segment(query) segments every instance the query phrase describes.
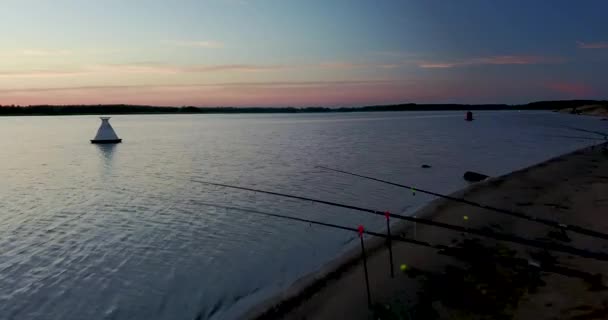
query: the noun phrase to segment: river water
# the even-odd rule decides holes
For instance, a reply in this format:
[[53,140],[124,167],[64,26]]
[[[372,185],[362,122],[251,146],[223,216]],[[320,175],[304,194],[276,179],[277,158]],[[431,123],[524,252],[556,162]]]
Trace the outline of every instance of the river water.
[[[605,131],[605,123],[596,118],[537,112],[476,112],[476,122],[463,122],[463,112],[435,112],[235,115],[117,115],[110,120],[123,143],[112,147],[89,144],[100,123],[96,116],[0,117],[0,319],[196,319],[232,319],[355,245],[356,234],[208,206],[204,203],[236,206],[354,226],[364,224],[366,228],[382,230],[382,218],[306,202],[203,185],[194,180],[204,180],[255,187],[407,214],[433,198],[369,181],[319,170],[316,164],[340,168],[446,193],[467,186],[461,175],[468,169],[498,176],[596,142],[592,140],[564,138],[553,135],[593,136],[563,128],[569,126]],[[421,164],[433,166],[422,170]]]

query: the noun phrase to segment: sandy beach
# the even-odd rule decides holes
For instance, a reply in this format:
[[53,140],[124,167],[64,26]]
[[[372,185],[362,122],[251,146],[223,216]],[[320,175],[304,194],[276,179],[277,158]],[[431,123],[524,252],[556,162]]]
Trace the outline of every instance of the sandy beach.
[[572,108],[566,108],[558,110],[558,112],[576,114],[593,116],[604,117],[608,116],[608,105],[604,104],[599,104],[583,105],[578,107]]
[[[608,233],[608,168],[608,155],[599,147],[592,147],[561,156],[522,170],[474,184],[452,195],[480,203]],[[245,317],[261,319],[358,319],[381,318],[368,309],[362,262],[359,258],[360,251],[356,247],[352,252],[340,257],[315,274],[299,281],[289,290],[250,311]],[[550,251],[549,256],[561,267],[579,271],[594,279],[593,284],[578,277],[543,271],[538,274],[539,285],[519,290],[516,299],[505,312],[505,318],[524,319],[605,319],[608,314],[608,290],[605,290],[608,262]],[[371,296],[376,309],[400,306],[407,308],[419,302],[421,293],[435,275],[447,275],[447,271],[463,265],[462,261],[429,248],[403,243],[392,243],[396,273],[394,278],[390,278],[387,249],[382,239],[366,238]],[[437,199],[417,212],[416,216],[473,228],[487,228],[528,238],[559,243],[587,250],[608,252],[608,241],[569,232],[563,238],[554,228],[490,211],[445,200]],[[539,251],[525,246],[468,235],[418,224],[415,229],[412,223],[400,223],[394,226],[395,231],[407,237],[438,244],[455,246],[460,243],[472,243],[478,238],[481,245],[488,247],[503,246],[504,250],[512,251],[515,257],[531,261],[538,260]],[[435,301],[432,306],[438,318],[446,319],[461,318],[485,318],[471,310],[465,311],[441,301]],[[425,277],[413,276],[411,270],[417,270],[430,275]],[[459,290],[446,284],[445,291]],[[399,267],[407,264],[406,272],[400,272]],[[486,296],[486,289],[479,290]]]

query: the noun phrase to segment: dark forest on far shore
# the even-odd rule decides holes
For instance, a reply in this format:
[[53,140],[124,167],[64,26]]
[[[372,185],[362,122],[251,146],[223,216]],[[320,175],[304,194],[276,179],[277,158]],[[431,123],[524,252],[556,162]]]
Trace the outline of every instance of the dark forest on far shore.
[[313,113],[358,112],[403,111],[440,111],[477,110],[552,110],[576,107],[593,104],[608,105],[608,100],[561,100],[559,101],[541,101],[518,105],[496,104],[421,104],[409,103],[405,104],[331,108],[325,107],[196,107],[192,106],[174,107],[118,104],[102,105],[36,105],[28,106],[0,105],[0,116],[43,115],[125,114],[223,114],[246,113]]

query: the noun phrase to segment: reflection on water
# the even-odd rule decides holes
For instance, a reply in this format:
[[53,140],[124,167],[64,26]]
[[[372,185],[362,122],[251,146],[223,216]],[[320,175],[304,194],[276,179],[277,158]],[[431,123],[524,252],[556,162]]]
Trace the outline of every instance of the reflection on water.
[[102,169],[103,176],[106,176],[112,173],[112,161],[115,153],[118,147],[117,144],[93,144],[97,149],[99,154],[102,161],[102,165],[103,171]]
[[103,158],[105,163],[111,163],[114,153],[117,147],[117,144],[95,144],[95,145],[98,149],[99,153]]
[[[601,131],[603,123],[595,118],[569,116],[547,112],[476,112],[474,122],[464,122],[462,112],[415,112],[407,113],[263,115],[140,115],[113,117],[113,125],[129,143],[116,145],[91,145],[87,138],[100,126],[97,116],[43,117],[0,117],[0,246],[0,319],[196,319],[233,319],[243,311],[317,268],[356,242],[355,234],[205,206],[202,202],[241,207],[345,225],[364,224],[369,230],[384,230],[384,219],[316,204],[206,186],[191,181],[199,179],[242,185],[396,212],[418,206],[432,198],[422,194],[412,194],[393,187],[316,169],[316,165],[326,165],[440,192],[447,193],[467,185],[461,176],[467,169],[495,176],[595,142],[545,136],[573,134],[559,128],[568,125]],[[431,164],[431,169],[420,169],[421,164]]]

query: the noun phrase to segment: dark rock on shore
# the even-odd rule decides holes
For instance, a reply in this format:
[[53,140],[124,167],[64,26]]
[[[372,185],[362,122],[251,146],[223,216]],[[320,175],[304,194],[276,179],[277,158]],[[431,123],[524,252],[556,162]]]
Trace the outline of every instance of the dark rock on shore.
[[468,171],[464,173],[463,178],[466,180],[470,182],[476,182],[481,181],[489,177],[489,176],[483,174],[470,171]]

